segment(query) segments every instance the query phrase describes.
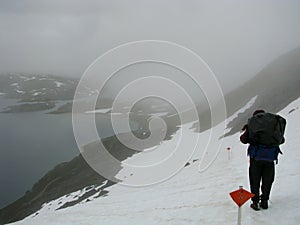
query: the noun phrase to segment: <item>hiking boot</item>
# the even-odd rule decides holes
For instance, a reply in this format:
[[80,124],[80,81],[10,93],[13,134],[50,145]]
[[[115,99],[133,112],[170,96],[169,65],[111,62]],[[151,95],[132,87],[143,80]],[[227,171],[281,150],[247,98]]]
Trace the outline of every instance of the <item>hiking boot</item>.
[[260,203],[260,207],[263,209],[268,209],[268,200],[262,199]]
[[260,210],[259,205],[257,202],[253,202],[250,206],[253,210],[257,211]]

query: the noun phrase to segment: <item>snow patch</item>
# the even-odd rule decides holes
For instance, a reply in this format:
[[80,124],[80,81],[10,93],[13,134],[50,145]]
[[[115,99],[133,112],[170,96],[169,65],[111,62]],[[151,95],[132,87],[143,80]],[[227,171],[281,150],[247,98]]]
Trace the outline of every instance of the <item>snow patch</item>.
[[88,111],[84,113],[91,114],[102,113],[103,114],[107,113],[111,111],[111,108],[106,108],[108,109],[99,109],[91,111]]
[[21,90],[16,89],[16,92],[21,94],[25,94],[25,92]]
[[36,96],[44,93],[41,92],[36,92],[31,95]]
[[93,185],[71,193],[63,196],[59,198],[43,204],[40,210],[39,210],[28,217],[29,218],[33,218],[37,216],[38,215],[45,215],[50,214],[57,210],[65,204],[70,203],[79,199],[83,196],[88,192],[93,189],[97,191],[95,194],[83,200],[81,203],[85,203],[91,201],[95,198],[97,198],[99,194],[101,191],[101,187],[105,186],[107,184],[107,180],[101,185],[97,186]]
[[20,77],[24,79],[24,81],[30,81],[36,79],[36,77],[35,76],[29,77],[22,76]]
[[48,78],[44,77],[45,78],[39,78],[40,82],[42,80],[54,80],[52,78]]
[[[247,104],[238,111],[233,114],[229,120],[228,118],[228,122],[232,121],[233,120],[239,116],[237,115],[246,111],[246,110],[252,107],[256,100],[258,96],[254,96]],[[245,123],[247,122],[246,120]]]
[[160,117],[166,116],[170,113],[167,112],[160,112],[156,113],[151,113],[150,116],[153,116]]
[[65,84],[61,82],[55,81],[54,83],[56,84],[56,88],[57,86],[58,88],[65,85]]

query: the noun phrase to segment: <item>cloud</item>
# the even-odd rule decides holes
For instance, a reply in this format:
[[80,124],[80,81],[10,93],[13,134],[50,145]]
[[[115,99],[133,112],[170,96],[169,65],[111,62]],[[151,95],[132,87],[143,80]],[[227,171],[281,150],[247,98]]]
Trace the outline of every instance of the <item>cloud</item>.
[[268,63],[280,55],[300,45],[299,11],[300,7],[300,1],[240,1],[236,0],[226,1],[212,1],[154,0],[150,1],[140,0],[119,1],[87,0],[59,0],[47,1],[25,0],[21,1],[13,0],[2,0],[0,4],[0,72],[52,73],[69,76],[79,77],[93,60],[110,49],[124,43],[144,39],[159,39],[178,43],[187,47],[199,54],[210,66],[217,75],[225,90],[229,90],[257,73]]

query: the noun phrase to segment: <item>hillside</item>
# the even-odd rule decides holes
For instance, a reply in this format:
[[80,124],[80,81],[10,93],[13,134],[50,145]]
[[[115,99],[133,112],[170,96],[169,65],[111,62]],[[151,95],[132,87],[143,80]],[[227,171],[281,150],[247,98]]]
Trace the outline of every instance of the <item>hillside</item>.
[[233,134],[237,132],[241,129],[249,114],[256,109],[264,109],[271,112],[277,112],[281,110],[285,107],[292,101],[296,99],[300,96],[300,48],[298,48],[281,56],[268,65],[253,78],[244,84],[244,85],[225,96],[226,105],[228,114],[231,115],[253,97],[257,96],[255,103],[249,109],[244,112],[240,113],[238,117],[229,123],[228,122],[228,127],[230,130],[227,135]]
[[67,102],[73,99],[73,98],[78,81],[75,79],[65,78],[57,76],[51,75],[40,75],[8,74],[6,75],[4,74],[0,76],[0,89],[1,97],[7,99],[11,99],[11,103],[4,107],[4,109],[1,105],[0,112],[10,113],[21,112],[43,111],[53,109],[62,102]]
[[[37,224],[104,224],[108,225],[113,224],[132,225],[142,223],[146,225],[155,224],[235,224],[237,216],[237,207],[229,197],[229,192],[237,189],[239,185],[243,185],[248,190],[248,160],[246,156],[246,146],[239,143],[239,133],[220,140],[213,135],[212,146],[219,147],[220,152],[214,162],[206,170],[198,171],[204,161],[209,158],[211,149],[206,150],[203,146],[197,149],[189,164],[185,166],[183,170],[167,181],[152,186],[137,188],[123,186],[119,184],[103,189],[109,192],[108,196],[99,198],[95,195],[72,207],[58,210],[60,202],[68,200],[67,196],[43,205],[42,209],[25,219],[14,224],[30,225]],[[299,164],[300,154],[298,150],[300,146],[299,125],[298,119],[300,115],[300,99],[297,99],[278,113],[285,117],[288,122],[286,133],[286,143],[281,147],[284,155],[279,158],[279,163],[276,167],[277,172],[274,187],[271,194],[269,210],[253,211],[247,202],[243,207],[243,224],[297,224],[300,217],[299,210],[300,197],[298,191],[300,176],[296,171],[300,169]],[[252,107],[253,100],[227,120],[232,121],[236,116]],[[200,140],[206,139],[209,131],[199,134],[190,131],[187,135],[194,137],[199,136]],[[213,132],[217,133],[223,130],[225,122],[213,128]],[[127,163],[136,161],[135,156],[126,160]],[[69,198],[76,198],[76,193],[70,194]],[[120,171],[119,176],[123,176],[127,171]],[[191,123],[182,127],[182,129],[189,128]],[[173,141],[169,140],[165,145],[166,147]],[[86,192],[82,189],[78,194]],[[226,150],[229,146],[231,151]]]
[[[240,88],[230,93],[225,97],[228,113],[231,119],[225,124],[221,123],[227,127],[225,134],[220,130],[215,143],[219,143],[220,136],[230,137],[232,135],[236,135],[255,109],[262,108],[272,112],[278,112],[300,96],[300,77],[299,75],[300,67],[298,63],[300,59],[300,48],[299,48],[280,57],[270,64],[255,77]],[[72,203],[66,202],[65,207],[76,204],[80,201],[87,200],[89,196],[98,193],[103,189],[95,190],[107,180],[102,177],[97,175],[86,163],[80,156],[74,159],[70,162],[62,164],[51,171],[36,184],[31,191],[28,191],[25,196],[12,204],[0,210],[0,218],[4,221],[13,221],[22,219],[40,208],[42,204],[60,197],[66,193],[72,192],[91,185],[96,185],[90,189],[89,194],[85,194],[74,202],[71,198]],[[109,145],[116,143],[112,149],[113,155],[120,159],[125,159],[134,154],[128,149],[124,152],[124,147],[113,136],[105,141]],[[174,116],[163,116],[168,125],[168,134],[165,141],[177,141],[173,138],[178,132],[179,125],[178,115]],[[208,138],[208,132],[211,125],[209,122],[209,113],[204,113],[200,115],[201,133],[190,133],[191,139],[196,135],[201,135]],[[217,148],[213,148],[207,156],[208,160],[202,160],[201,170],[205,170],[218,153]],[[141,125],[151,115],[143,115],[140,119],[139,115],[140,109],[137,107],[135,115]],[[63,104],[56,112],[60,110],[65,113],[71,110],[72,103],[68,101],[66,108]],[[194,131],[198,124],[193,124],[190,130]],[[70,171],[78,171],[78,177],[74,179],[75,174]],[[248,105],[244,111],[239,109],[248,103]],[[198,160],[194,159],[186,165],[192,164]],[[107,100],[107,107],[112,101]],[[10,87],[14,87],[13,83],[10,83]],[[130,177],[130,173],[123,176]],[[85,176],[92,178],[85,180]],[[116,173],[120,172],[118,167]],[[62,176],[66,180],[61,180]],[[49,113],[55,113],[54,110]],[[146,123],[142,125],[147,127]],[[147,129],[144,130],[147,134]],[[159,110],[165,110],[164,108]],[[56,85],[54,81],[52,81]]]

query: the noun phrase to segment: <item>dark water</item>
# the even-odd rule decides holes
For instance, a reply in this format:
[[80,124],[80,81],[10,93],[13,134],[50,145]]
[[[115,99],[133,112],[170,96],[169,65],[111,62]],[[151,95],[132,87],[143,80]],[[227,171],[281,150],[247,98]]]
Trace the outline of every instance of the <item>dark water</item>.
[[47,115],[40,113],[17,113],[13,114],[0,114],[0,143],[1,147],[0,156],[0,177],[1,181],[0,192],[0,207],[22,196],[26,190],[31,189],[32,185],[48,171],[60,162],[69,160],[79,153],[76,146],[75,140],[72,133],[71,119],[71,115]]
[[[42,112],[32,112],[30,113],[0,113],[0,179],[1,183],[0,188],[0,208],[1,208],[19,198],[27,191],[31,189],[32,185],[48,171],[58,164],[62,162],[71,160],[75,156],[80,154],[73,135],[72,124],[72,118],[71,114],[63,114],[55,115]],[[96,116],[97,129],[101,128],[101,137],[114,135],[108,115]],[[4,106],[7,102],[0,100],[0,106]]]

